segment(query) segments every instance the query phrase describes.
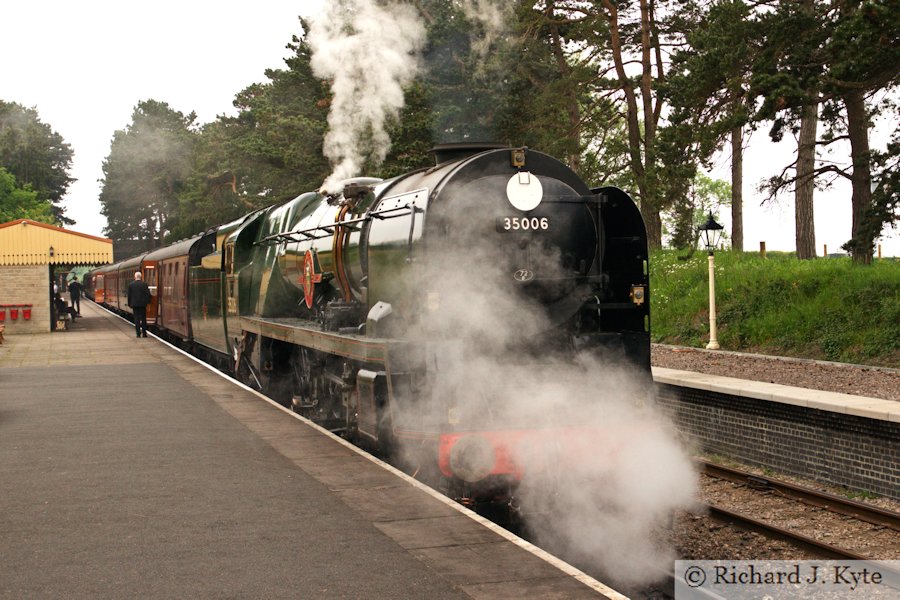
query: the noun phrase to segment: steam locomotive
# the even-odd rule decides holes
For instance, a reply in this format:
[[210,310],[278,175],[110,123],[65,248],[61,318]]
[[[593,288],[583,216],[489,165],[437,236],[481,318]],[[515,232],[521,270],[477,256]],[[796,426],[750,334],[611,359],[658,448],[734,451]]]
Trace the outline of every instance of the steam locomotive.
[[435,166],[390,179],[358,178],[345,181],[338,192],[309,192],[176,243],[91,272],[86,280],[96,302],[126,314],[125,288],[139,269],[154,294],[147,318],[156,331],[315,422],[382,453],[393,453],[414,472],[435,479],[455,498],[502,497],[511,493],[524,470],[516,450],[547,438],[573,440],[594,435],[577,422],[561,422],[537,409],[526,415],[500,395],[528,396],[530,377],[553,378],[557,366],[587,356],[626,362],[650,385],[649,293],[646,232],[639,212],[629,195],[614,187],[590,188],[562,162],[532,149],[456,143],[435,148]]

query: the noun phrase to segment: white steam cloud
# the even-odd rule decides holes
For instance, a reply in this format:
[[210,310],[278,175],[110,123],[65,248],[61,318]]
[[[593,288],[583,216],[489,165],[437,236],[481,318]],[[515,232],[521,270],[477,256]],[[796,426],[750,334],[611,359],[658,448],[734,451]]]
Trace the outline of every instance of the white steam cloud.
[[323,187],[330,191],[342,180],[359,174],[367,156],[378,162],[383,161],[390,148],[390,139],[386,130],[388,119],[397,116],[404,103],[403,87],[414,79],[418,71],[418,55],[425,40],[425,31],[412,6],[393,2],[379,4],[364,0],[340,0],[326,2],[320,15],[312,20],[308,38],[312,51],[311,65],[316,76],[330,80],[333,97],[328,118],[329,129],[324,141],[324,152],[335,168]]
[[522,362],[512,355],[488,352],[497,345],[484,343],[493,336],[493,330],[482,330],[478,336],[461,342],[464,347],[440,354],[440,378],[434,398],[456,398],[455,415],[475,431],[536,430],[511,449],[512,458],[523,474],[516,500],[527,528],[540,546],[591,573],[603,572],[605,579],[624,586],[642,585],[659,579],[676,557],[660,536],[678,510],[694,506],[698,474],[675,431],[647,400],[647,383],[626,366],[606,357],[583,353],[573,357],[547,356]]
[[[335,193],[343,179],[359,175],[367,159],[378,165],[384,160],[392,144],[387,131],[388,120],[397,116],[404,105],[404,89],[418,74],[421,67],[420,54],[426,42],[426,30],[414,6],[399,0],[331,0],[324,2],[319,14],[312,17],[308,40],[312,51],[311,66],[316,77],[331,81],[332,100],[328,117],[329,128],[324,140],[323,150],[334,170],[323,185],[324,190]],[[507,32],[511,13],[511,4],[500,0],[461,0],[458,5],[466,20],[475,26],[470,50],[481,59],[477,72],[484,76],[483,63],[497,40]]]
[[[581,412],[584,429],[563,441],[568,447],[562,459],[558,459],[559,449],[549,444],[537,444],[521,450],[518,456],[525,466],[520,492],[520,501],[527,525],[539,543],[552,551],[561,551],[567,559],[594,573],[600,568],[605,579],[618,585],[633,586],[660,580],[675,558],[674,553],[660,538],[660,532],[671,523],[674,512],[694,505],[697,476],[692,463],[673,430],[650,406],[641,407],[632,402],[646,393],[621,368],[607,362],[597,361],[593,367],[579,372],[570,367],[559,371],[565,382],[566,409]],[[543,398],[541,393],[533,401],[538,404],[560,402]]]
[[[524,260],[536,273],[553,276],[562,270],[561,259],[554,246],[508,244],[498,253],[492,218],[485,214],[489,189],[469,187],[453,197],[455,215],[446,244],[430,239],[427,260],[436,273],[423,284],[431,296],[425,328],[432,342],[428,360],[436,375],[427,406],[448,406],[462,431],[536,431],[511,450],[513,459],[524,474],[516,499],[526,524],[539,544],[592,572],[602,571],[621,585],[640,585],[661,574],[675,558],[659,537],[676,510],[693,506],[698,478],[689,455],[674,430],[653,406],[649,377],[612,352],[557,350],[537,343],[541,333],[561,328],[542,304],[514,284],[512,275]],[[579,298],[580,290],[559,291],[561,299]]]

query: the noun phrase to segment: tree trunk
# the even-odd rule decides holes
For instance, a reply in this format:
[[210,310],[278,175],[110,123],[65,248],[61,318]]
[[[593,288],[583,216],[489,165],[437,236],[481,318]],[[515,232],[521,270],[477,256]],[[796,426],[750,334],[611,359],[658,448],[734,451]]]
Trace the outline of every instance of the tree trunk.
[[796,171],[797,178],[795,188],[795,229],[796,250],[798,259],[811,259],[816,257],[814,214],[814,187],[815,179],[814,175],[818,116],[818,101],[804,106],[801,118],[801,126],[798,147],[798,155]]
[[851,147],[851,155],[853,171],[851,179],[852,185],[852,238],[847,244],[855,263],[872,264],[874,241],[880,231],[870,223],[869,213],[872,203],[870,155],[868,137],[869,122],[863,92],[854,90],[843,97],[847,111],[848,131]]
[[732,224],[732,250],[742,252],[744,243],[742,214],[743,210],[743,193],[742,189],[743,183],[743,127],[734,127],[731,134],[732,157],[731,164],[731,202]]
[[660,209],[661,200],[655,180],[656,130],[661,107],[654,108],[652,99],[653,83],[651,68],[651,47],[659,42],[652,35],[652,15],[650,3],[646,0],[640,1],[641,27],[641,55],[642,73],[639,84],[643,117],[643,128],[641,124],[637,95],[633,81],[626,72],[623,54],[623,42],[619,28],[618,14],[618,3],[611,0],[602,0],[602,5],[606,10],[610,33],[610,47],[617,77],[626,101],[627,113],[629,163],[640,193],[640,210],[645,222],[649,248],[654,249],[660,248],[662,244]]
[[662,223],[660,215],[660,211],[649,203],[641,202],[640,207],[640,211],[643,218],[647,234],[648,247],[652,250],[661,249],[662,229]]
[[[656,136],[659,114],[654,105],[652,67],[652,50],[655,44],[658,49],[658,41],[652,34],[653,26],[652,3],[647,0],[640,0],[641,28],[641,48],[642,74],[640,82],[644,126],[643,135],[644,140],[643,147],[645,187],[645,195],[642,199],[642,214],[647,231],[648,245],[650,249],[658,249],[662,247],[662,225],[660,213],[661,203],[656,172],[657,153]],[[657,75],[662,79],[662,72]],[[647,204],[646,212],[643,208]]]

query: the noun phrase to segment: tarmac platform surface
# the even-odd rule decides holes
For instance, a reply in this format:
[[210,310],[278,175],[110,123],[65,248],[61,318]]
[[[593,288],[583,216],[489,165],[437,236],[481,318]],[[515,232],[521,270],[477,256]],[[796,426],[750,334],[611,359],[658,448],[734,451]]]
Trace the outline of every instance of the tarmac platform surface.
[[589,598],[620,596],[574,568],[550,557],[283,409],[154,338],[136,339],[132,325],[85,301],[82,314],[69,331],[8,337],[0,349],[0,598],[491,598]]

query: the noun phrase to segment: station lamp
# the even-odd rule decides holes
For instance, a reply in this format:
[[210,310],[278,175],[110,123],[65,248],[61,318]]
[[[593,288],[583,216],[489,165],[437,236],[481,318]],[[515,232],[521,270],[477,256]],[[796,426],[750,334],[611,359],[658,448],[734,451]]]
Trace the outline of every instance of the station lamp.
[[707,221],[699,227],[705,245],[708,252],[709,278],[709,307],[710,341],[705,348],[714,350],[720,348],[717,339],[717,330],[715,296],[714,261],[714,250],[719,241],[723,230],[723,226],[716,222],[710,211]]
[[723,227],[723,226],[716,222],[710,211],[707,221],[702,225],[699,228],[703,237],[704,243],[710,256],[712,256],[715,248],[719,241]]

